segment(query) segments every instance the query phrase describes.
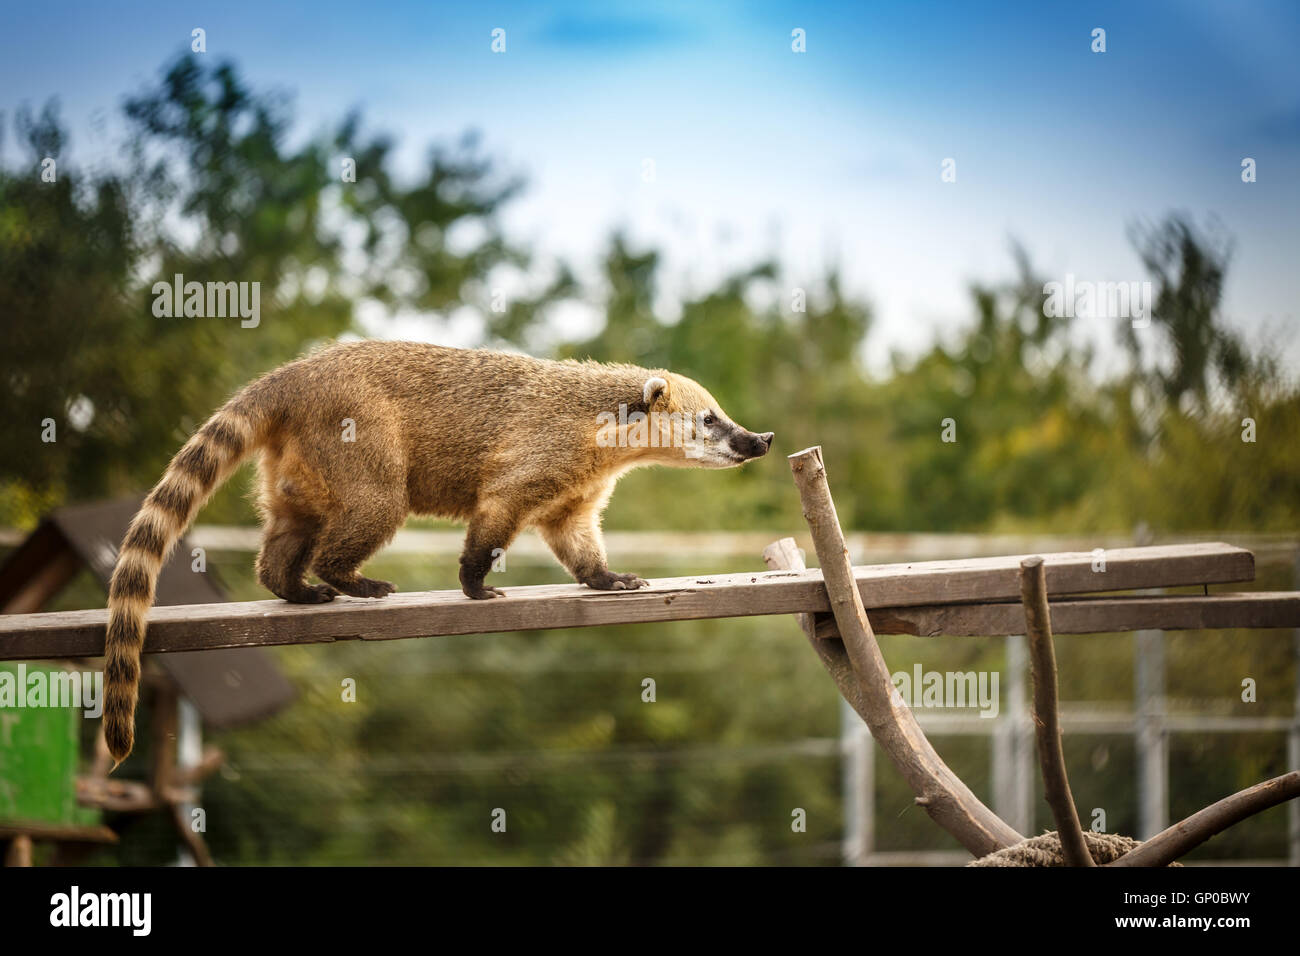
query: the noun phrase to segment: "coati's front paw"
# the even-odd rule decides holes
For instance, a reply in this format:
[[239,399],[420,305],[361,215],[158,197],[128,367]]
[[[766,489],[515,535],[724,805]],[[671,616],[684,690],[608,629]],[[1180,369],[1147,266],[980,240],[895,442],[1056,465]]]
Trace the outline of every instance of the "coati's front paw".
[[497,588],[483,585],[476,588],[463,587],[464,594],[473,599],[480,600],[501,597],[506,597],[506,593],[502,590]]
[[634,573],[616,573],[607,571],[590,576],[583,581],[588,587],[598,590],[632,590],[648,586],[648,582]]

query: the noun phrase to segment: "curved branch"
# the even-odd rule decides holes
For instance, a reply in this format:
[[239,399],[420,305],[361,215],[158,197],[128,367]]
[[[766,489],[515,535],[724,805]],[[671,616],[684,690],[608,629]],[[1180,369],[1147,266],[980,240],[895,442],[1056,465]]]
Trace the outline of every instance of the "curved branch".
[[855,685],[853,694],[844,693],[916,795],[916,801],[941,826],[978,857],[1021,841],[1023,837],[982,803],[936,753],[893,684],[864,609],[826,478],[819,446],[788,456],[822,570],[823,578],[854,681],[843,671],[844,662],[814,637],[814,645],[843,692],[845,681]]
[[1205,808],[1163,831],[1108,865],[1114,867],[1165,866],[1229,827],[1254,814],[1300,796],[1300,771],[1292,771],[1231,795]]

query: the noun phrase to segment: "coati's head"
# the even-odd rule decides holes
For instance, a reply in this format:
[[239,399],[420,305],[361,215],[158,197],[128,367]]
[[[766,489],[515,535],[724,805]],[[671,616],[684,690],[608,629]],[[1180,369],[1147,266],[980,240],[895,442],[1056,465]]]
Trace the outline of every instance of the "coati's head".
[[765,455],[771,447],[774,435],[770,432],[759,434],[747,430],[731,420],[714,397],[700,385],[688,377],[665,371],[649,376],[642,385],[641,401],[636,404],[621,435],[622,442],[635,449],[634,456],[642,461],[681,467],[728,468]]

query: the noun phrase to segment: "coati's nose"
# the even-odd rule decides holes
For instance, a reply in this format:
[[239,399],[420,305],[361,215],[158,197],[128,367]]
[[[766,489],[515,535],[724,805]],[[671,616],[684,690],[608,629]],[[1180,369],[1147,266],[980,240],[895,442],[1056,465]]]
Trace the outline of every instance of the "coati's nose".
[[774,432],[768,432],[759,435],[758,438],[765,444],[764,453],[770,449],[774,438]]

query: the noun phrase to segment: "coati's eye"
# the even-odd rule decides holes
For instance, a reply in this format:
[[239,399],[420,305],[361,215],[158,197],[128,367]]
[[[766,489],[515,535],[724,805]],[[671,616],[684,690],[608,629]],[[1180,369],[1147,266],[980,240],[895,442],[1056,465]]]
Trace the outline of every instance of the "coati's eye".
[[715,420],[713,414],[706,413],[702,420],[704,425],[707,427],[713,425]]

